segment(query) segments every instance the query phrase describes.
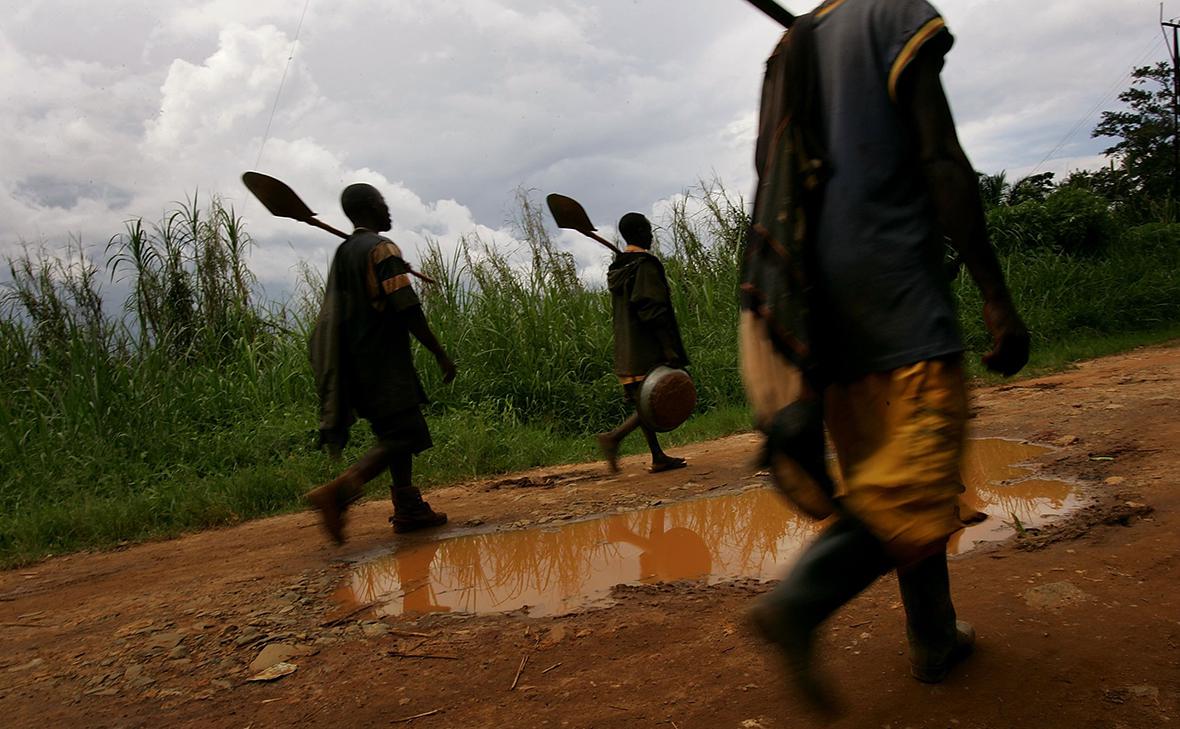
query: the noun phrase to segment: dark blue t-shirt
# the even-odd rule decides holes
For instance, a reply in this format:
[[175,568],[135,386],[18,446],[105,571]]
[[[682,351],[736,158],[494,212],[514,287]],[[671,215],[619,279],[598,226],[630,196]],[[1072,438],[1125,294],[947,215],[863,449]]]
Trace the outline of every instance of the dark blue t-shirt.
[[898,82],[919,51],[945,53],[953,41],[937,11],[925,0],[831,0],[816,11],[815,40],[826,149],[832,170],[817,226],[817,285],[819,300],[816,340],[822,357],[839,379],[849,379],[963,351],[953,299],[942,262],[944,243],[918,159],[916,147],[896,99]]

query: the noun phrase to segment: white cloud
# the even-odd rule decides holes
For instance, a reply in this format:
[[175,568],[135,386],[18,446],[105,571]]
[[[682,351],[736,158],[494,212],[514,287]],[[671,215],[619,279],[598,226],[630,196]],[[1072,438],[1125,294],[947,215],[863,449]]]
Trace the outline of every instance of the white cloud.
[[[275,27],[267,25],[252,29],[239,25],[233,25],[219,32],[219,48],[199,65],[179,58],[172,62],[162,88],[159,114],[146,122],[145,149],[152,155],[161,158],[222,147],[226,144],[241,145],[248,129],[261,137],[263,130],[250,123],[266,118],[286,65],[274,60],[285,56],[292,41]],[[313,83],[301,64],[295,63],[284,86],[284,118],[296,118],[319,100]]]
[[[749,195],[757,98],[763,61],[780,30],[740,0],[650,0],[626,3],[583,0],[336,0],[310,0],[297,45],[292,44],[305,3],[295,0],[166,0],[146,5],[136,0],[81,5],[63,0],[43,0],[13,8],[0,35],[0,255],[26,239],[62,245],[71,233],[101,244],[131,216],[157,217],[174,199],[217,191],[234,203],[259,245],[252,262],[272,292],[287,286],[296,258],[325,262],[334,242],[322,232],[272,217],[244,191],[237,177],[254,164],[287,58],[295,50],[260,167],[289,182],[329,223],[345,226],[336,198],[343,185],[358,180],[372,181],[387,194],[395,220],[395,235],[413,257],[429,235],[449,247],[470,232],[512,247],[511,204],[516,186],[565,192],[581,199],[605,230],[626,210],[656,210],[702,178],[720,177],[733,195]],[[1146,0],[1056,0],[1031,6],[1024,0],[945,0],[940,5],[958,39],[943,73],[968,151],[979,169],[1019,174],[1032,169],[1080,119],[1079,131],[1044,168],[1055,172],[1097,163],[1104,142],[1087,137],[1098,116],[1084,117],[1135,63],[1158,60],[1155,4]],[[574,253],[586,277],[597,281],[606,259],[597,244],[564,232],[558,241]]]

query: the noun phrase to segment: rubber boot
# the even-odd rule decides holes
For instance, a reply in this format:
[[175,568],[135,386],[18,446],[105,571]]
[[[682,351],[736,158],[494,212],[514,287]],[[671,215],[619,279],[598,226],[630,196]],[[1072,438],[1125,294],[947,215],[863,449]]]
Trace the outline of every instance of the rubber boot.
[[389,520],[394,529],[395,533],[405,533],[440,526],[447,522],[447,514],[440,512],[434,511],[422,497],[420,490],[415,487],[411,486],[391,489],[394,506],[394,514]]
[[817,675],[812,654],[815,630],[834,612],[861,592],[893,567],[881,544],[859,521],[843,518],[824,530],[799,559],[786,578],[750,611],[750,620],[762,637],[779,648],[785,660],[789,676],[812,709],[831,716],[838,712],[838,704],[833,693]]
[[945,550],[898,571],[899,588],[907,617],[907,633],[912,674],[917,680],[928,683],[938,683],[945,679],[953,665],[971,653],[975,638],[974,630],[968,623],[957,620],[949,588],[949,576]]

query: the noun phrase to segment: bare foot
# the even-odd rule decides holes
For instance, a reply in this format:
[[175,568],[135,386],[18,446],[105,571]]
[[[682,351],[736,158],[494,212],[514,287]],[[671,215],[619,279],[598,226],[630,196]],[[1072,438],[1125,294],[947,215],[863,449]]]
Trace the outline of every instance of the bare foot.
[[613,474],[619,473],[618,459],[619,443],[611,433],[601,433],[596,436],[597,442],[602,455],[608,466],[609,472]]

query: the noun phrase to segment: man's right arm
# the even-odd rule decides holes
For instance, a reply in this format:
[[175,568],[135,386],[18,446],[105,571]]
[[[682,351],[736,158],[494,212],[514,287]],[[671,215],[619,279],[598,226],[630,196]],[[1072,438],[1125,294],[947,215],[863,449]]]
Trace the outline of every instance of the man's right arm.
[[921,53],[906,71],[899,88],[898,103],[909,121],[917,143],[920,164],[943,232],[957,250],[983,296],[985,323],[993,339],[993,350],[982,359],[990,370],[1007,375],[1015,374],[1028,362],[1029,334],[1014,305],[995,252],[989,241],[976,175],[959,142],[952,115],[940,79],[942,56],[934,53]]
[[437,363],[443,373],[443,383],[450,383],[456,377],[456,367],[443,348],[430,328],[421,305],[415,305],[398,312],[412,335],[429,351],[434,355]]
[[408,264],[401,257],[401,252],[391,241],[383,240],[371,253],[371,286],[376,287],[375,295],[383,298],[385,306],[391,308],[394,315],[400,317],[408,330],[424,347],[434,355],[437,363],[443,373],[443,383],[450,383],[455,377],[457,369],[430,328],[419,300],[410,283]]

